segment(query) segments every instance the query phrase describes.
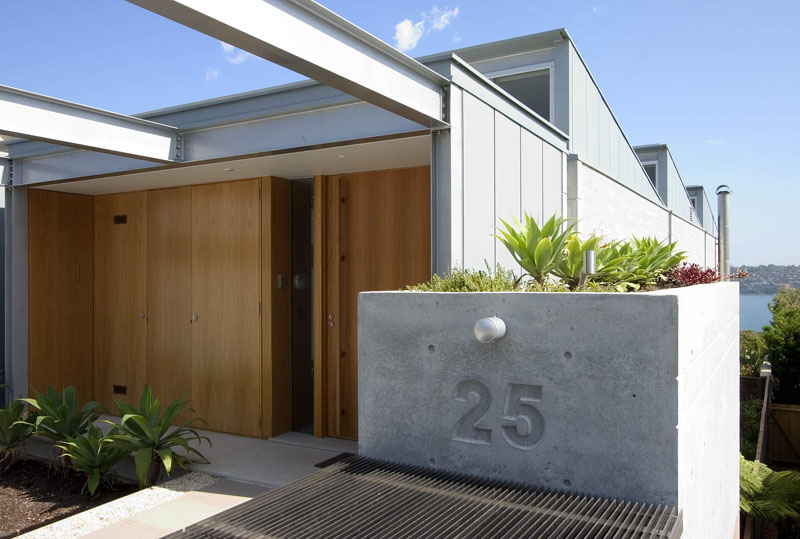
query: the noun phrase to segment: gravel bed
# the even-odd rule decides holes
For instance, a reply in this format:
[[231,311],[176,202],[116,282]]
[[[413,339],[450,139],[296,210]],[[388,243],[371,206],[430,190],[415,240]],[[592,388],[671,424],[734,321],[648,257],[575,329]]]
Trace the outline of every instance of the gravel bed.
[[145,510],[177,498],[188,492],[197,490],[221,480],[223,478],[196,472],[191,472],[153,487],[139,491],[32,531],[20,536],[26,538],[45,538],[50,539],[54,537],[65,539],[79,537],[110,525]]

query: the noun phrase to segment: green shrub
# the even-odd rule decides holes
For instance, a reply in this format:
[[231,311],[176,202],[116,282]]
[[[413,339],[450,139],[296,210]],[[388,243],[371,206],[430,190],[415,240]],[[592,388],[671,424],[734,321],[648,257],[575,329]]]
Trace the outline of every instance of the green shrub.
[[763,329],[763,337],[766,344],[766,348],[777,384],[775,397],[777,402],[790,403],[800,403],[800,289],[790,288],[780,288],[769,306],[772,316],[771,324]]
[[19,400],[15,400],[8,408],[0,408],[0,471],[4,470],[12,461],[14,456],[13,451],[18,447],[24,445],[27,440],[33,433],[33,426],[23,421],[26,417],[25,408],[25,403]]
[[783,523],[800,519],[800,472],[794,470],[775,472],[765,465],[748,460],[740,455],[740,509],[748,515],[776,523]]
[[760,376],[761,367],[767,354],[767,346],[762,333],[751,330],[740,330],[740,374],[743,376]]
[[119,433],[115,427],[110,432],[107,438],[99,428],[93,425],[88,428],[87,434],[77,437],[68,437],[66,441],[57,445],[71,460],[72,466],[79,471],[87,474],[87,486],[89,493],[93,496],[102,481],[110,482],[109,477],[114,466],[128,456],[130,452],[113,446],[111,437]]
[[756,456],[756,452],[761,420],[761,415],[763,404],[763,400],[756,397],[743,399],[740,404],[740,451],[747,459],[754,460]]
[[505,269],[498,263],[493,272],[487,264],[486,270],[454,269],[448,274],[441,276],[435,274],[430,281],[406,287],[410,291],[433,292],[492,292],[525,291],[565,291],[569,289],[565,286],[555,283],[546,282],[542,284],[529,280],[524,281],[520,278],[516,277],[513,271]]
[[506,247],[523,270],[537,282],[542,285],[547,278],[566,258],[566,245],[574,227],[574,223],[566,226],[567,220],[554,215],[540,228],[534,219],[527,214],[524,215],[525,223],[524,227],[519,221],[514,219],[515,227],[501,220],[506,230],[496,228],[500,235],[495,235]]
[[27,420],[34,429],[34,433],[48,438],[58,443],[66,441],[70,437],[75,438],[85,434],[90,426],[97,420],[100,414],[106,411],[102,405],[94,401],[89,402],[80,408],[75,398],[75,389],[72,385],[64,389],[63,394],[58,393],[52,386],[48,385],[45,396],[34,389],[35,398],[20,399],[34,407],[38,412],[33,421]]
[[[199,444],[204,440],[211,444],[209,439],[188,426],[202,420],[194,417],[178,426],[171,427],[177,416],[184,411],[194,412],[184,394],[174,401],[160,415],[161,405],[159,400],[153,398],[151,388],[146,386],[141,396],[139,409],[118,400],[116,401],[122,418],[120,424],[106,421],[119,430],[108,437],[113,447],[134,454],[136,473],[142,488],[154,485],[160,475],[161,465],[169,475],[174,464],[184,469],[190,461],[189,453],[197,455],[204,462],[208,462],[197,449],[189,447],[189,442],[195,441]],[[178,446],[186,451],[185,456],[174,451]]]

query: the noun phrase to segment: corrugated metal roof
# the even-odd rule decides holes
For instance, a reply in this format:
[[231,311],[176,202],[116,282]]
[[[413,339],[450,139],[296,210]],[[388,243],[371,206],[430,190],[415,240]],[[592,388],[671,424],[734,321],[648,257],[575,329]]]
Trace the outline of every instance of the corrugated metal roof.
[[521,485],[388,463],[359,457],[351,457],[296,482],[270,492],[168,536],[172,538],[233,538],[256,537],[297,538],[488,538],[671,538],[681,536],[681,519],[674,508],[537,489]]

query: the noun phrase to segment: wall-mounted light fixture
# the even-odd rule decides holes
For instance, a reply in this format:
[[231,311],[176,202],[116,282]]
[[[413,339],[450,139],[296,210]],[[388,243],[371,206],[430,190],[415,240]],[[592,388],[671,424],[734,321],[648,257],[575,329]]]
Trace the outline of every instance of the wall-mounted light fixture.
[[483,318],[477,321],[474,327],[474,334],[477,340],[482,343],[491,343],[500,339],[505,335],[506,329],[505,322],[500,318],[494,315],[493,317]]

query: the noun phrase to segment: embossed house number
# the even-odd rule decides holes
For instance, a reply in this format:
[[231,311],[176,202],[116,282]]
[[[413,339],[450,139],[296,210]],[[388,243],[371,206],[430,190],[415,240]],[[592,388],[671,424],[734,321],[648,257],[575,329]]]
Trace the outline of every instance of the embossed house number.
[[[508,383],[506,390],[501,419],[501,432],[506,442],[513,447],[522,450],[532,449],[542,439],[544,432],[544,417],[534,403],[542,403],[542,386],[522,384]],[[454,399],[463,403],[472,400],[476,403],[457,421],[453,430],[452,439],[457,441],[474,444],[491,445],[493,428],[486,425],[491,421],[487,420],[493,400],[490,389],[481,381],[473,379],[462,380],[455,388]]]

